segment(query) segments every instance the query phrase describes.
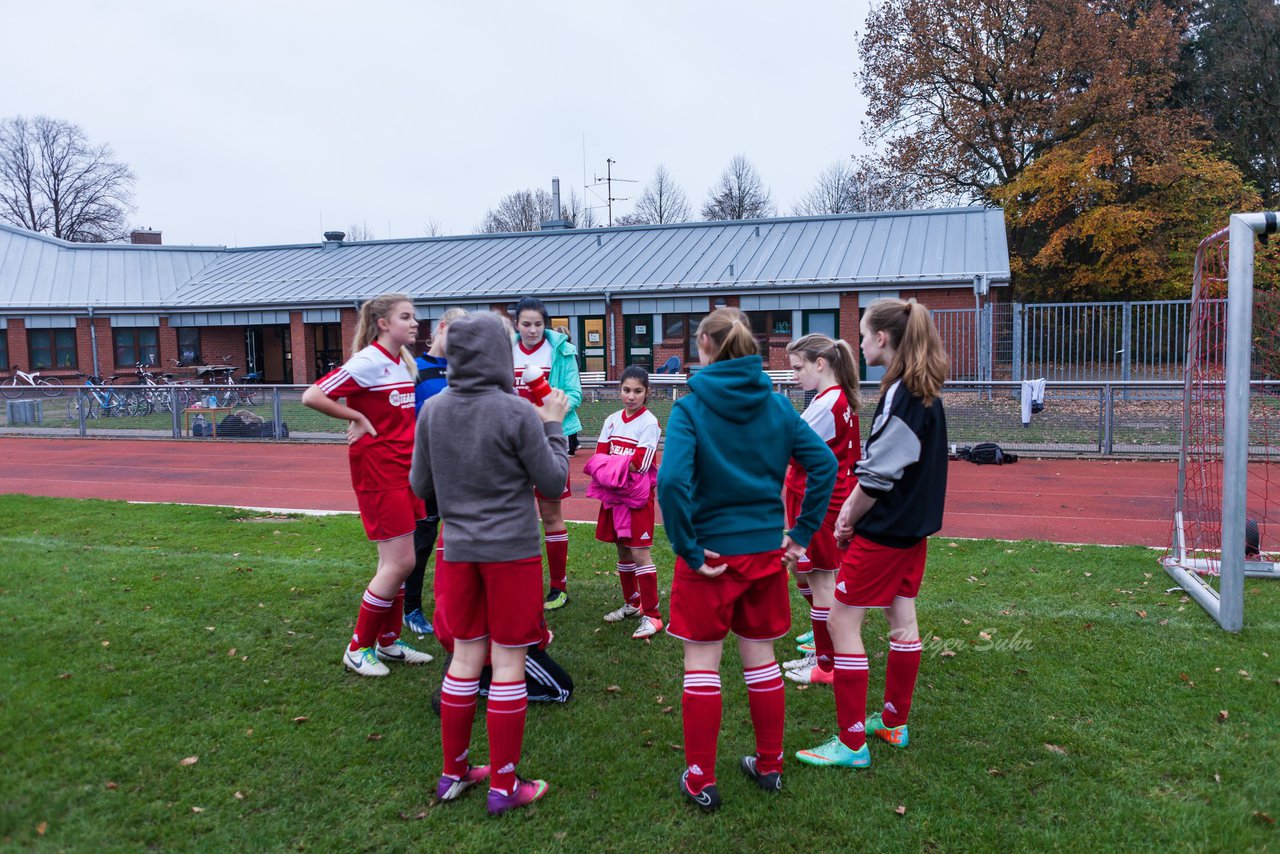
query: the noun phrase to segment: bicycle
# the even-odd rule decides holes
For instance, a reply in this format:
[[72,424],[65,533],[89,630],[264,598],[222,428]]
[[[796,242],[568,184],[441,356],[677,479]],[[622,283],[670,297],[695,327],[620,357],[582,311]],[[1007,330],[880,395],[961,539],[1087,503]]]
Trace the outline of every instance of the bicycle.
[[[145,413],[140,409],[145,409],[137,392],[120,392],[109,386],[121,376],[113,375],[106,382],[99,376],[76,372],[76,376],[83,378],[87,394],[85,417],[89,418],[134,416]],[[68,403],[68,420],[78,420],[79,416],[78,403],[75,399]]]
[[0,385],[0,394],[9,399],[16,399],[24,395],[24,387],[32,387],[40,390],[43,395],[50,397],[60,396],[63,385],[61,380],[55,377],[42,377],[39,371],[28,373],[21,370],[19,366],[13,365],[13,375],[9,380]]
[[[175,385],[172,373],[165,373],[160,377],[146,369],[142,363],[137,363],[135,369],[138,379],[137,385],[149,387],[146,391],[137,392],[139,415],[147,415],[159,410],[167,412],[172,410],[174,394],[170,388]],[[180,398],[179,402],[180,406],[183,402]]]

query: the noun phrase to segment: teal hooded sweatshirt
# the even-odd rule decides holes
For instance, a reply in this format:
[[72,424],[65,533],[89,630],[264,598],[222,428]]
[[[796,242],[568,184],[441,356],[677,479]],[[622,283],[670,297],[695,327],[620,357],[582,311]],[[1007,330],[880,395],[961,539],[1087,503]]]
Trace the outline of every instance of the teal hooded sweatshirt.
[[675,402],[667,427],[657,490],[666,534],[676,554],[695,570],[704,563],[704,548],[723,555],[753,554],[778,549],[785,524],[781,491],[788,462],[794,457],[808,474],[801,515],[788,535],[805,548],[822,523],[837,473],[837,461],[828,447],[804,421],[786,396],[773,393],[759,355],[715,362],[689,378],[690,394]]

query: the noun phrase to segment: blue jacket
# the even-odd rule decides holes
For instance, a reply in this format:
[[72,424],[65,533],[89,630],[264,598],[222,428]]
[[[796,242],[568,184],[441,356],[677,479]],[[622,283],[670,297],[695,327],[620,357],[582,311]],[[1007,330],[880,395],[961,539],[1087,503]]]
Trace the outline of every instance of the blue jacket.
[[689,379],[690,394],[676,401],[667,425],[662,467],[659,471],[657,490],[667,536],[676,554],[695,569],[704,564],[704,548],[725,555],[754,554],[778,549],[785,524],[781,491],[788,463],[793,456],[809,474],[801,513],[789,536],[804,547],[822,524],[837,472],[837,461],[828,447],[804,421],[786,396],[775,394],[758,355],[712,363]]
[[420,412],[423,405],[428,399],[444,390],[447,386],[447,362],[445,358],[424,354],[416,358],[416,363],[418,370],[418,382],[415,388],[415,416]]
[[[566,336],[553,330],[547,329],[544,334],[552,346],[554,353],[548,381],[553,388],[563,391],[569,399],[569,410],[563,422],[563,431],[566,436],[576,434],[582,430],[582,425],[576,411],[582,402],[582,391],[576,349]],[[513,333],[512,341],[513,345],[519,338],[518,333]]]

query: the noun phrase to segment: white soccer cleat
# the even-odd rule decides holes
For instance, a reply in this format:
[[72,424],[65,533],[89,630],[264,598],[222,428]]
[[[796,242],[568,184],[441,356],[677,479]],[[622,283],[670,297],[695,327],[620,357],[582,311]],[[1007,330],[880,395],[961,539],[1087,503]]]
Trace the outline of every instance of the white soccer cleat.
[[641,609],[635,606],[629,604],[625,604],[619,608],[604,615],[603,620],[610,623],[619,622],[625,619],[640,615]]
[[641,618],[638,626],[632,636],[633,639],[646,639],[652,637],[662,630],[664,626],[663,621],[659,618],[651,617],[646,615]]
[[786,679],[802,684],[833,684],[833,671],[822,671],[815,662],[813,665],[785,671]]
[[816,665],[816,654],[810,654],[800,658],[783,662],[781,666],[784,671],[795,670],[811,666]]
[[345,649],[343,661],[346,667],[356,673],[363,676],[376,677],[386,676],[390,672],[386,665],[380,662],[373,649],[368,647],[362,647],[356,650]]
[[409,646],[400,639],[388,646],[377,645],[377,657],[385,661],[392,661],[410,665],[419,665],[428,663],[434,659],[431,655],[417,650]]

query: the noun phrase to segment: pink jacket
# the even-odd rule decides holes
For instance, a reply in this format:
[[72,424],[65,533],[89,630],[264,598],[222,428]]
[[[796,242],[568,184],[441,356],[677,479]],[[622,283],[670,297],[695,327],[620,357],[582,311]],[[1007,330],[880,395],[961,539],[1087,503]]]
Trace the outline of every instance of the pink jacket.
[[583,470],[591,479],[587,489],[587,496],[601,501],[603,507],[612,512],[615,530],[619,538],[631,537],[630,510],[644,507],[649,501],[657,480],[657,467],[652,467],[646,472],[637,472],[631,469],[631,456],[596,453],[587,462]]

